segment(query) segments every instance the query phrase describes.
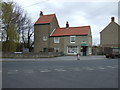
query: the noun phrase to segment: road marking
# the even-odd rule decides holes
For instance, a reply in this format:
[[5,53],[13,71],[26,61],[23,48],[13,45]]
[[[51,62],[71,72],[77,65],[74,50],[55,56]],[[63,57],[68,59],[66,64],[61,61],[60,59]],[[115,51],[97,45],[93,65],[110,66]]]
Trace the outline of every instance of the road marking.
[[101,69],[105,69],[106,68],[100,67],[97,68]]
[[117,68],[113,66],[112,66],[111,68]]
[[85,67],[82,69],[89,70],[96,70],[94,69],[89,67]]
[[18,70],[10,70],[6,73],[11,74],[19,73],[18,72]]
[[67,71],[61,68],[57,69],[53,69],[56,71]]
[[112,68],[117,68],[117,66],[107,66],[105,67]]
[[42,69],[44,70],[40,70],[40,72],[51,72],[51,70],[47,69]]

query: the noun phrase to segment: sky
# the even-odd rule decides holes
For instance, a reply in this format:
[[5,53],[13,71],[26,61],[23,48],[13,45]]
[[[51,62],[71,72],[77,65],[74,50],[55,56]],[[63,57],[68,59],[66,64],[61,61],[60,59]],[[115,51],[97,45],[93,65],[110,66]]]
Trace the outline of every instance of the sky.
[[28,13],[28,15],[32,20],[34,24],[39,17],[40,10],[41,12],[42,10],[44,15],[49,14],[56,14],[57,19],[60,26],[61,27],[65,27],[66,23],[68,20],[70,28],[71,27],[84,26],[90,25],[91,26],[92,38],[93,45],[99,45],[100,43],[100,31],[102,31],[111,21],[111,17],[115,17],[115,22],[119,23],[118,22],[118,0],[10,0],[15,2],[19,5]]

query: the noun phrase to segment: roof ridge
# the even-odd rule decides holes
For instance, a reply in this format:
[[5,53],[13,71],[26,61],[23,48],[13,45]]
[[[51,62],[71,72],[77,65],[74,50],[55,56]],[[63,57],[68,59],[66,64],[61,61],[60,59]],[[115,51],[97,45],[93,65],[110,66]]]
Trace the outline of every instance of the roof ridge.
[[[77,28],[86,27],[90,27],[90,25],[86,26],[81,26],[69,27],[70,28]],[[59,27],[62,29],[67,28],[65,27]]]
[[54,15],[56,14],[49,14],[45,15],[42,16],[49,16]]

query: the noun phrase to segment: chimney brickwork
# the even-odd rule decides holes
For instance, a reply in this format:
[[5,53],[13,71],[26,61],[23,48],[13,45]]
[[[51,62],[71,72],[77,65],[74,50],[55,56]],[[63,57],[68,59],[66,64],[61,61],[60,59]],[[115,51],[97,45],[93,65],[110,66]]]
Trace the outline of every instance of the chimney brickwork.
[[66,28],[69,28],[69,24],[67,20],[66,24]]

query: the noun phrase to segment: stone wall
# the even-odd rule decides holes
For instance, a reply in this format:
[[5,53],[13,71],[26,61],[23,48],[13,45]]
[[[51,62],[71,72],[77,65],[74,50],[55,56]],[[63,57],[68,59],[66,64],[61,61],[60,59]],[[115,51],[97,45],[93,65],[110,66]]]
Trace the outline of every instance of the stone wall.
[[60,52],[47,52],[33,53],[20,53],[16,52],[18,53],[2,53],[2,58],[48,58],[53,57],[62,56],[62,53]]

